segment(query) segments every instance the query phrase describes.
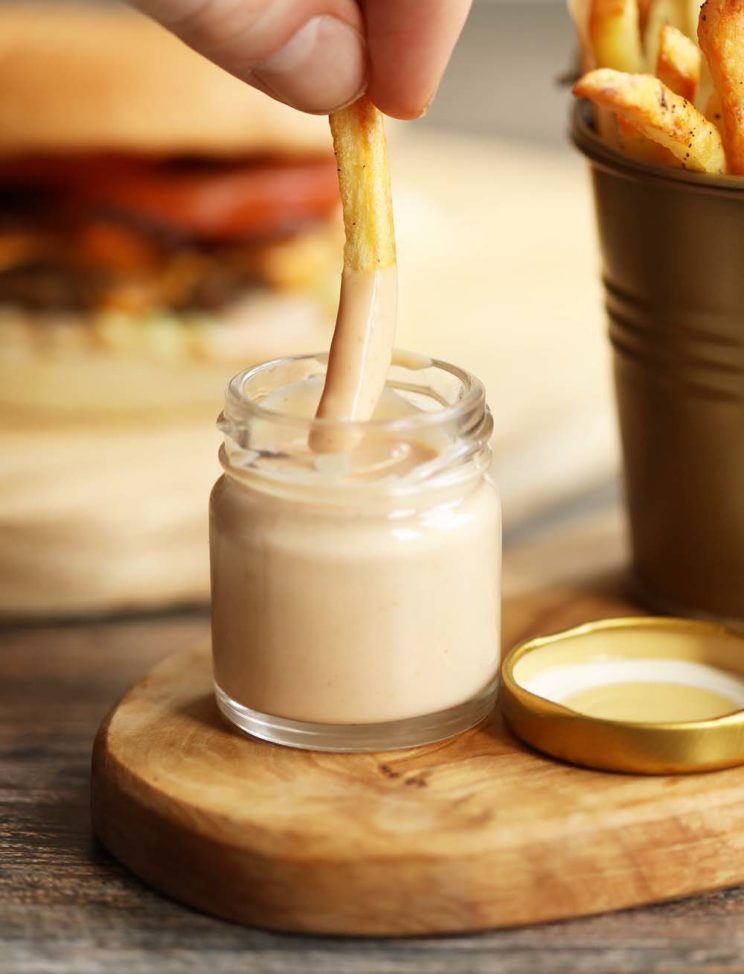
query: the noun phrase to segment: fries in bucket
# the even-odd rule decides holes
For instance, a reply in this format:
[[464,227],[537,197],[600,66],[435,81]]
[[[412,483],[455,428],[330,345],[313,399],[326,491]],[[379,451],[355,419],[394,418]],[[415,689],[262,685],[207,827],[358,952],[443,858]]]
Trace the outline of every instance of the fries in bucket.
[[664,148],[684,169],[714,174],[723,174],[726,170],[726,158],[718,129],[703,116],[691,103],[668,88],[656,77],[649,75],[631,75],[609,69],[599,69],[585,75],[573,88],[577,96],[591,100],[600,107],[612,109],[618,116],[638,131],[640,135]]
[[602,138],[618,150],[642,160],[714,175],[727,174],[744,175],[744,0],[709,0],[701,5],[699,0],[586,0],[583,8],[574,0],[569,5],[578,29],[585,74],[574,87],[575,94],[594,103],[596,128]]

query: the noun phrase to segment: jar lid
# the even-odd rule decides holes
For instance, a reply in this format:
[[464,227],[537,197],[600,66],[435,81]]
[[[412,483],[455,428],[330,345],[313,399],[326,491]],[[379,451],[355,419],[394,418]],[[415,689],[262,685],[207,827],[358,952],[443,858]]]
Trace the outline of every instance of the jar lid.
[[648,774],[688,773],[714,770],[744,764],[744,634],[711,623],[669,618],[621,618],[593,622],[573,629],[524,642],[513,649],[502,662],[499,704],[508,726],[516,736],[536,749],[571,763],[604,770]]

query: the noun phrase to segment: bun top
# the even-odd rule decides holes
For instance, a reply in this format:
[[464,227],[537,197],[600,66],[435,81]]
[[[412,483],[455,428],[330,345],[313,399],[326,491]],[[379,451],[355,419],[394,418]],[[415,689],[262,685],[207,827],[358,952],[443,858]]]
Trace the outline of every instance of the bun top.
[[122,5],[83,5],[48,1],[29,5],[0,3],[0,155],[102,151],[220,156],[273,153],[291,155],[332,151],[327,119],[302,114],[263,95],[212,64],[144,16]]

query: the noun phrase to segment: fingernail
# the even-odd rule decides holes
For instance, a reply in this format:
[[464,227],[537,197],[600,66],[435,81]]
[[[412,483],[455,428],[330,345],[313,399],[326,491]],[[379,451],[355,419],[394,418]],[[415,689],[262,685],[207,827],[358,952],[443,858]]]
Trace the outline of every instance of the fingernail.
[[430,94],[426,100],[418,118],[422,118],[427,115],[438,93],[439,86],[437,85]]
[[362,38],[352,27],[332,16],[322,15],[309,20],[280,49],[254,68],[254,78],[273,95],[301,110],[312,112],[330,112],[350,102],[363,93],[366,79],[366,55]]

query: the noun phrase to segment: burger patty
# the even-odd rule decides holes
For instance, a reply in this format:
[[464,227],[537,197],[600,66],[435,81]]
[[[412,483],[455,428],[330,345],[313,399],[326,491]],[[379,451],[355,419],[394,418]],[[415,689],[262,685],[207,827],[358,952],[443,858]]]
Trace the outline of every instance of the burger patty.
[[[20,305],[33,310],[91,310],[112,309],[143,313],[155,307],[181,309],[213,310],[222,307],[255,286],[268,283],[260,272],[260,262],[232,261],[217,253],[207,254],[184,250],[167,255],[155,266],[132,270],[117,271],[110,268],[80,265],[68,260],[48,258],[33,259],[0,272],[0,305]],[[246,257],[256,256],[255,250],[246,249]]]
[[16,246],[0,232],[0,306],[21,306],[30,310],[91,311],[117,310],[136,315],[154,310],[219,310],[257,288],[279,291],[309,291],[323,295],[336,277],[341,259],[342,236],[339,224],[332,222],[304,228],[285,240],[215,247],[181,247],[149,254],[138,261],[136,252],[112,247],[115,238],[108,239],[108,251],[103,249],[95,261],[75,247],[55,254],[48,243],[39,251],[16,240]]
[[[203,310],[220,308],[256,284],[238,273],[226,273],[224,269],[213,263],[208,265],[205,273],[195,279],[186,279],[180,289],[157,287],[163,278],[154,277],[123,282],[114,280],[111,276],[94,270],[74,270],[49,262],[39,261],[0,273],[0,305],[20,305],[32,310],[94,310],[104,308],[118,308],[131,311],[144,311],[153,306],[166,306],[175,310],[188,309]],[[168,291],[167,300],[163,300],[164,290]]]
[[82,308],[89,307],[95,303],[95,288],[91,286],[94,282],[70,273],[61,267],[37,262],[15,267],[0,273],[0,305],[21,305],[32,310]]

